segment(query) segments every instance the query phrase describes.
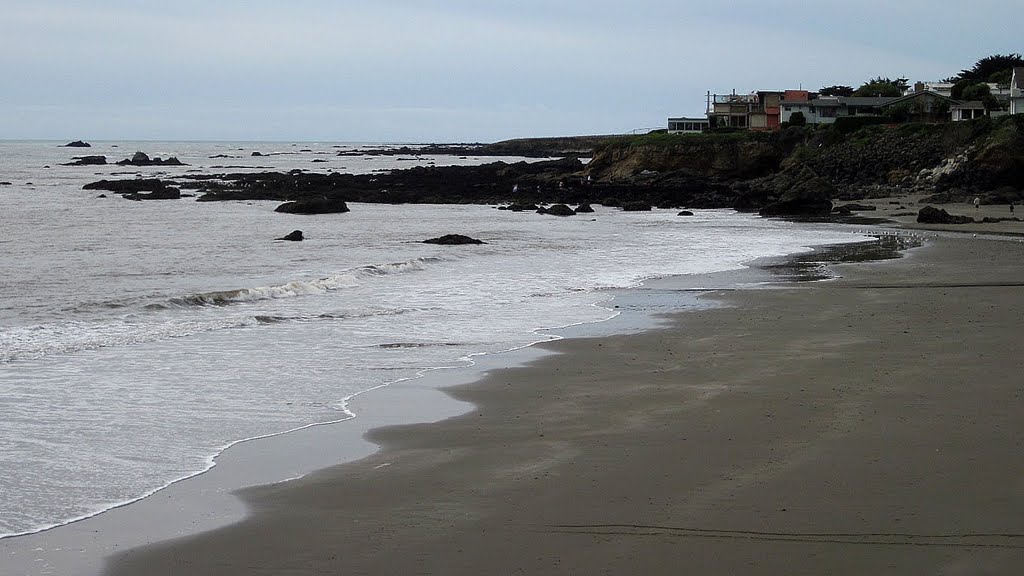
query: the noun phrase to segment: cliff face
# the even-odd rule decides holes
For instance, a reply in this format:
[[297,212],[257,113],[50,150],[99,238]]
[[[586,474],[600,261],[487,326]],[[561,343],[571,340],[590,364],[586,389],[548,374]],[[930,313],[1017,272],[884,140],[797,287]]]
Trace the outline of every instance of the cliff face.
[[782,148],[772,137],[751,137],[745,134],[732,134],[718,136],[708,135],[680,136],[668,135],[651,143],[644,139],[613,141],[597,150],[586,171],[591,177],[601,180],[623,180],[647,172],[662,172],[685,171],[695,176],[731,180],[749,179],[763,176],[777,169],[784,156]]
[[602,182],[643,184],[642,176],[685,176],[727,186],[732,192],[718,199],[723,204],[734,199],[746,209],[761,209],[756,200],[776,198],[779,186],[791,181],[793,173],[815,179],[817,189],[830,190],[834,198],[848,200],[912,193],[938,193],[936,200],[960,201],[969,196],[997,195],[1002,199],[1024,198],[1024,115],[959,123],[883,125],[868,126],[847,134],[833,128],[790,128],[780,132],[689,135],[659,135],[611,140],[597,150],[585,172]]

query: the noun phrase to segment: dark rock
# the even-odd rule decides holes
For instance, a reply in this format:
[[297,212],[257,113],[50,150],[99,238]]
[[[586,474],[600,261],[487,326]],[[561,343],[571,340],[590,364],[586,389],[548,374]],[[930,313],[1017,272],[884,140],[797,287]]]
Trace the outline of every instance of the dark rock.
[[80,140],[77,140],[66,144],[62,147],[79,147],[84,148],[91,147],[90,144]]
[[1,183],[0,181],[0,185],[4,186],[8,186],[12,185],[12,183],[8,181],[2,181]]
[[100,155],[93,155],[91,156],[83,156],[73,157],[72,162],[61,164],[67,166],[99,165],[107,165],[107,160],[106,156]]
[[96,197],[98,198],[105,198],[109,197],[105,194],[101,194]]
[[315,163],[324,163],[328,162],[327,160],[317,158],[319,159],[313,159],[312,162]]
[[575,213],[593,213],[594,211],[590,204],[581,204],[575,208]]
[[679,211],[678,216],[693,216],[694,214],[692,211],[684,210],[680,212]]
[[513,203],[508,206],[507,210],[515,212],[531,211],[535,211],[540,210],[536,204],[525,204]]
[[134,154],[132,158],[119,161],[115,164],[122,165],[142,166],[163,165],[183,166],[184,164],[175,157],[170,157],[165,160],[158,157],[151,158],[143,152],[139,151]]
[[556,216],[569,216],[577,214],[573,209],[568,206],[564,204],[556,204],[547,208],[543,213]]
[[264,155],[262,153],[258,151],[255,151],[251,153],[252,158],[253,157],[260,157]]
[[344,213],[350,211],[345,201],[334,198],[322,197],[316,197],[304,198],[279,205],[274,212],[297,214],[315,214]]
[[736,201],[736,209],[741,211],[760,208],[759,213],[763,216],[828,216],[832,210],[831,198],[835,193],[835,188],[805,165],[799,164],[789,167],[776,174],[747,183],[744,191]]
[[[854,211],[873,211],[877,210],[877,207],[873,205],[866,205],[851,203],[840,206],[834,210],[843,210],[847,212]],[[894,203],[899,205],[899,202]]]
[[303,241],[304,239],[302,230],[294,230],[294,231],[283,237],[277,239],[277,240],[288,241]]
[[134,193],[124,194],[123,197],[127,199],[135,201],[150,200],[163,200],[180,199],[181,197],[180,190],[172,187],[165,187],[165,188],[146,193],[142,193],[138,192]]
[[641,201],[631,201],[627,202],[624,202],[621,207],[623,211],[631,212],[632,211],[651,211],[653,207],[649,203]]
[[917,217],[917,223],[942,224],[958,224],[973,223],[975,219],[965,216],[958,216],[950,215],[945,209],[941,209],[930,206],[925,206],[919,210]]
[[422,241],[426,243],[444,245],[484,244],[486,242],[463,235],[457,234],[448,234],[443,236]]
[[158,179],[129,179],[127,180],[103,180],[87,184],[82,188],[86,190],[105,190],[121,194],[134,193],[149,191],[161,191],[168,187],[166,183]]

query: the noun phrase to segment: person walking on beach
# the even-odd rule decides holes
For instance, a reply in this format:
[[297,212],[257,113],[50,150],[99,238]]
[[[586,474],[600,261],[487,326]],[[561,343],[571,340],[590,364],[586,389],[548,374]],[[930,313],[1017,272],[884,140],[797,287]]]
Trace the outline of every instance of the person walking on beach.
[[1009,204],[1009,208],[1011,215],[1011,217],[1014,213],[1014,203],[1011,201]]
[[973,202],[975,208],[978,209],[979,209],[980,205],[980,198],[978,197],[976,197]]

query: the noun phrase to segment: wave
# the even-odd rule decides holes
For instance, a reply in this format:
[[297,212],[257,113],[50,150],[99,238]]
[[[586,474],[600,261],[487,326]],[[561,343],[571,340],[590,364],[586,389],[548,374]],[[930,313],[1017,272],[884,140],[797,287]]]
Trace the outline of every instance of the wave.
[[337,274],[313,280],[296,280],[280,285],[207,292],[172,298],[165,303],[148,305],[149,309],[163,309],[171,307],[214,306],[224,306],[241,303],[323,294],[329,292],[359,285],[361,280],[375,277],[421,271],[426,269],[428,265],[443,260],[436,257],[424,257],[403,262],[377,265],[369,265],[343,271]]
[[83,322],[77,321],[21,327],[0,330],[0,364],[98,349],[143,344],[174,338],[182,338],[221,330],[258,327],[293,322],[342,321],[381,316],[391,316],[403,314],[415,309],[395,309],[381,308],[344,313],[330,313],[311,315],[282,316],[276,315],[241,315],[204,319],[174,320],[155,322],[139,322],[124,320],[109,322]]

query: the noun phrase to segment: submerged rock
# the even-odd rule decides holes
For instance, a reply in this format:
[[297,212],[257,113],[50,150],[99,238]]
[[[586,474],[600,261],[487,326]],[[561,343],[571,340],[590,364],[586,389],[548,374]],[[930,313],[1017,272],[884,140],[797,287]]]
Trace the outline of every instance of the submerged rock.
[[285,236],[277,239],[277,240],[288,241],[303,241],[304,239],[303,232],[300,230],[295,230]]
[[680,212],[679,211],[678,216],[693,216],[694,214],[692,211],[684,210]]
[[448,234],[443,236],[422,241],[426,243],[444,245],[484,244],[485,242],[468,236],[457,234]]
[[98,165],[107,165],[107,160],[106,156],[100,155],[91,155],[89,156],[80,156],[72,158],[72,162],[65,163],[61,165],[68,166]]
[[318,214],[343,213],[351,211],[343,200],[322,197],[317,197],[305,198],[279,205],[274,212],[297,214]]
[[572,208],[564,204],[556,204],[546,208],[542,208],[538,209],[538,213],[540,213],[557,216],[569,216],[577,214]]

